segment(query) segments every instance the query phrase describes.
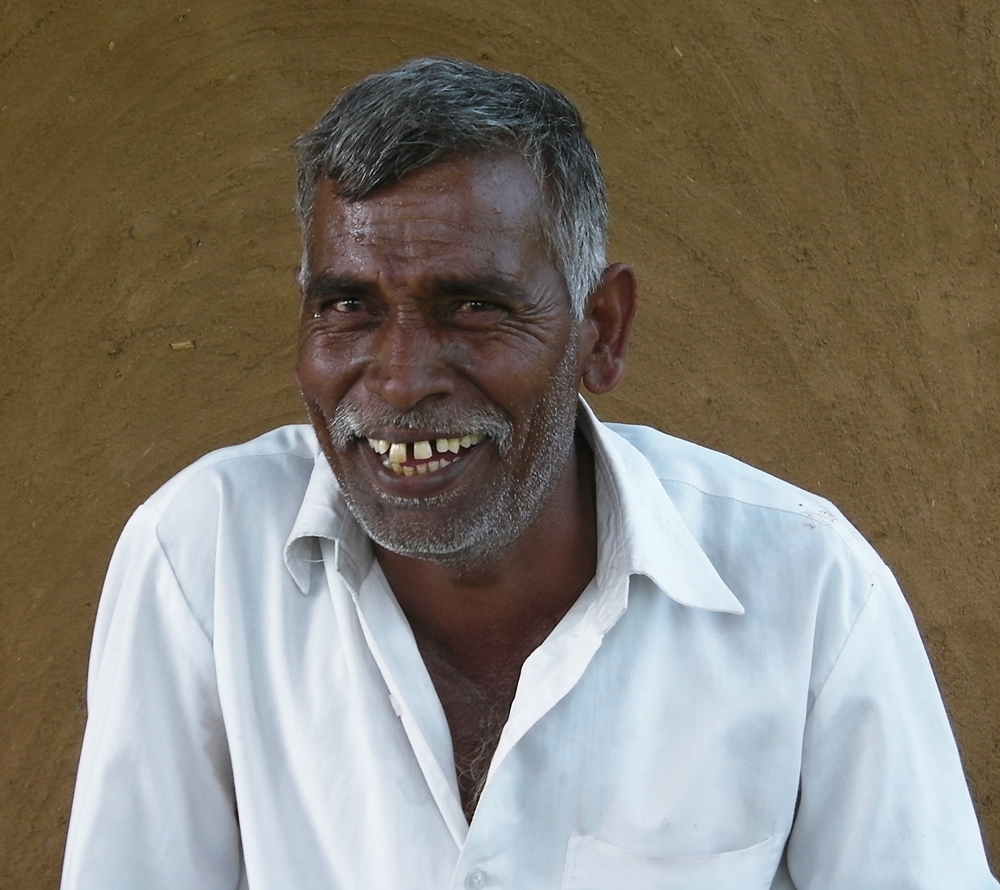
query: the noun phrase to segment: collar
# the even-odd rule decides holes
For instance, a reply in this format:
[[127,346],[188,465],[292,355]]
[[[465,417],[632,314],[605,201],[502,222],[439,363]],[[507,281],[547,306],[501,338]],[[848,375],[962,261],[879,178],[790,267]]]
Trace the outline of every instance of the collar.
[[581,396],[578,411],[578,426],[590,444],[594,455],[597,481],[599,545],[597,579],[599,589],[613,588],[615,578],[637,574],[646,576],[665,594],[680,605],[711,611],[744,614],[744,608],[722,579],[686,524],[646,457],[632,444],[599,421],[586,401]]
[[[624,609],[627,599],[627,585],[619,583],[635,573],[646,576],[675,603],[704,610],[743,614],[743,607],[726,585],[686,525],[647,459],[630,443],[601,423],[581,396],[577,424],[594,451],[597,492],[599,552],[596,585],[598,591],[620,591],[620,595],[598,598],[605,628],[614,622]],[[375,561],[371,543],[348,508],[324,454],[319,449],[298,515],[284,549],[285,565],[303,594],[310,593],[311,565],[319,559],[316,538],[334,542],[336,568],[356,594]]]
[[310,593],[312,565],[321,561],[316,539],[329,539],[334,545],[334,556],[336,568],[356,594],[374,562],[374,553],[370,541],[349,509],[324,454],[317,444],[314,466],[300,508],[284,549],[284,560],[287,568],[303,595]]

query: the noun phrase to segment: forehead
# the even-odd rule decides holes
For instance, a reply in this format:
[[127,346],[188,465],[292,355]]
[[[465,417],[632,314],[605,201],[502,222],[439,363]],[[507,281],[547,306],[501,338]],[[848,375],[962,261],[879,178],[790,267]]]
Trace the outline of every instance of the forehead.
[[442,162],[416,172],[358,202],[339,199],[332,182],[321,178],[316,191],[312,223],[310,267],[312,276],[335,271],[364,272],[375,263],[383,274],[387,266],[398,269],[461,272],[464,265],[475,271],[487,267],[512,275],[538,264],[549,264],[542,224],[544,208],[537,180],[525,161],[517,156],[461,158]]

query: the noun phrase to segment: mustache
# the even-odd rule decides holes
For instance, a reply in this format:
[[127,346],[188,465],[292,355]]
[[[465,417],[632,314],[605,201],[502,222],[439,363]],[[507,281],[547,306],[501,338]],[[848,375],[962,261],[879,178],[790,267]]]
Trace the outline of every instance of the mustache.
[[358,438],[381,438],[389,431],[433,430],[440,433],[464,434],[475,433],[493,440],[501,455],[507,453],[513,438],[513,423],[498,409],[488,405],[462,408],[417,405],[404,413],[387,406],[363,407],[341,403],[327,423],[332,442],[339,449],[345,448]]

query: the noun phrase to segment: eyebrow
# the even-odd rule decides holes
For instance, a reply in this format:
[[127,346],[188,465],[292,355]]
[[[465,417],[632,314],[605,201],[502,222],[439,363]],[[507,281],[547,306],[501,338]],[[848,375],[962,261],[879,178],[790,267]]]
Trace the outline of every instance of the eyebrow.
[[375,286],[365,281],[347,276],[333,275],[321,275],[310,280],[305,289],[305,299],[313,299],[336,294],[348,296],[367,296],[376,290]]
[[459,277],[441,277],[434,280],[433,289],[444,296],[470,297],[505,297],[522,302],[526,302],[530,299],[526,290],[520,285],[511,279],[498,275],[483,275],[469,278]]
[[[472,277],[450,276],[437,277],[431,280],[429,291],[443,296],[473,298],[504,297],[521,302],[529,302],[529,293],[515,281],[500,275],[487,274]],[[312,279],[305,288],[305,299],[314,299],[333,295],[356,296],[368,296],[377,293],[378,287],[373,283],[349,276],[332,274],[324,274]]]

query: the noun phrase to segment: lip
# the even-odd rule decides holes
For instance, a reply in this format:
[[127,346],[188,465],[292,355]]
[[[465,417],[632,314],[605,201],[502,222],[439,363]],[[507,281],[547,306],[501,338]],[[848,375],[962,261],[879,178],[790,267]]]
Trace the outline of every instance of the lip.
[[[357,447],[361,454],[361,460],[372,480],[374,487],[392,496],[417,498],[443,494],[456,487],[469,471],[476,469],[493,449],[491,441],[487,436],[445,467],[431,473],[407,475],[394,473],[382,464],[383,457],[375,452],[364,439],[357,440]],[[429,440],[428,436],[407,431],[406,437],[393,438],[389,441],[412,443],[418,441]]]

